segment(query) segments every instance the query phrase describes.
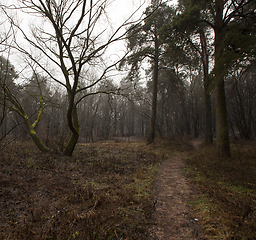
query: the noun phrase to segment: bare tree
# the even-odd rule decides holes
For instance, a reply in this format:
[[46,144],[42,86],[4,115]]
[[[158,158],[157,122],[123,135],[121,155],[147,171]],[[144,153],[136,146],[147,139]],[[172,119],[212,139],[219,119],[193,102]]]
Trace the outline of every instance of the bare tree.
[[[31,36],[8,15],[10,20],[20,31],[23,36],[34,50],[29,52],[28,48],[21,46],[17,40],[14,47],[22,53],[26,55],[45,71],[56,83],[65,88],[68,96],[67,117],[68,126],[71,132],[71,136],[64,150],[64,155],[71,156],[79,137],[79,125],[77,109],[77,105],[84,98],[89,95],[88,90],[101,82],[113,68],[117,64],[118,60],[107,65],[103,60],[108,47],[113,43],[121,40],[126,36],[126,31],[120,31],[130,24],[129,22],[132,16],[129,18],[109,35],[108,28],[102,27],[100,23],[107,20],[106,9],[109,3],[109,0],[89,0],[91,1],[81,0],[76,1],[70,0],[57,1],[53,0],[38,1],[28,0],[20,0],[17,5],[5,6],[5,9],[21,11],[35,17],[40,24],[36,26],[31,27]],[[98,78],[93,81],[89,81],[86,74],[89,70],[98,72]],[[48,65],[56,66],[51,70]],[[85,82],[82,88],[82,82]]]

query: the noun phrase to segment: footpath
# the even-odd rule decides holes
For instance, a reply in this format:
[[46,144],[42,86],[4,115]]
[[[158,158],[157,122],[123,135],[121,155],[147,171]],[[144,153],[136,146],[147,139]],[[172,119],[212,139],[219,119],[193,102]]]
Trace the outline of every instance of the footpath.
[[180,155],[171,157],[171,158],[163,162],[159,169],[159,173],[156,184],[156,202],[155,211],[153,217],[156,223],[154,227],[154,232],[157,240],[169,240],[176,239],[174,240],[205,239],[200,237],[200,229],[198,220],[193,216],[192,207],[187,202],[193,199],[194,191],[185,173],[183,159],[188,155],[182,154]]

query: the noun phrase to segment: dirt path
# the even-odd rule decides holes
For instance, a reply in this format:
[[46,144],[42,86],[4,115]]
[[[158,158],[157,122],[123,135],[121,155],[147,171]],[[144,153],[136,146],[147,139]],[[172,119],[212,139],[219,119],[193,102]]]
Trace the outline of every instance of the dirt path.
[[155,231],[156,239],[163,240],[169,240],[173,239],[177,240],[182,239],[186,240],[189,239],[200,239],[199,234],[198,220],[192,216],[191,206],[187,205],[187,201],[191,200],[193,195],[193,191],[191,186],[188,181],[185,175],[184,169],[184,165],[183,160],[186,156],[184,153],[183,155],[175,156],[167,160],[161,165],[159,171],[159,175],[156,184],[157,194],[157,198],[156,209],[154,214],[154,218],[156,222]]

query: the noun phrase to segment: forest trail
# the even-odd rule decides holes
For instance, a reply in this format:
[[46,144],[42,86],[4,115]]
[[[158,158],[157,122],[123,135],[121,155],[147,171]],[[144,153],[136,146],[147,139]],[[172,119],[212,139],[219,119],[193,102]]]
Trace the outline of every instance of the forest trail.
[[[155,228],[155,233],[156,239],[161,240],[169,240],[173,239],[178,240],[197,239],[201,239],[199,236],[199,231],[198,220],[193,217],[192,209],[187,202],[187,201],[191,200],[194,193],[191,185],[189,181],[185,175],[183,159],[188,155],[182,154],[177,156],[174,156],[163,162],[160,167],[158,177],[156,183],[156,194],[157,200],[155,210],[153,217],[156,223]],[[193,146],[197,148],[199,142],[192,142]]]

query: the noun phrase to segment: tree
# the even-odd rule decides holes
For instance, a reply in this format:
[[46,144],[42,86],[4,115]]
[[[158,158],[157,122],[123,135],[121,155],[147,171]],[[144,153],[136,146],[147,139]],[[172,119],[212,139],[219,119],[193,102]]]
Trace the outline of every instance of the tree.
[[[185,10],[180,16],[181,20],[185,21],[189,24],[196,24],[204,22],[214,31],[214,69],[211,75],[213,78],[213,83],[215,87],[216,109],[216,114],[217,144],[216,142],[218,156],[230,156],[229,130],[228,127],[227,112],[225,92],[225,85],[224,80],[231,66],[238,57],[236,54],[230,54],[229,48],[230,42],[227,42],[228,31],[231,26],[239,26],[242,19],[250,18],[255,15],[253,5],[255,6],[254,1],[250,0],[235,1],[217,0],[218,1],[207,0],[198,2],[193,0],[185,0],[181,2]],[[240,48],[243,46],[235,45],[236,49]],[[241,52],[248,53],[248,48]],[[248,32],[246,35],[250,38]]]
[[255,134],[255,110],[254,112],[255,107],[256,85],[255,71],[255,67],[251,67],[242,71],[237,70],[231,75],[227,79],[227,85],[226,89],[228,102],[227,100],[229,121],[232,132],[235,139],[237,139],[238,132],[241,139],[251,140]]
[[187,135],[191,135],[191,116],[193,108],[190,105],[188,108],[186,102],[191,102],[192,94],[187,94],[188,87],[193,90],[192,84],[195,78],[195,74],[200,74],[200,63],[199,55],[198,46],[193,43],[191,39],[192,29],[186,30],[187,26],[183,26],[181,23],[177,24],[174,16],[174,19],[161,27],[159,31],[160,38],[164,45],[164,54],[162,59],[163,61],[161,64],[167,72],[172,72],[175,76],[174,78],[170,78],[173,82],[180,100],[180,104],[185,124],[185,131]]
[[15,85],[14,81],[18,76],[13,65],[11,64],[9,60],[1,56],[0,59],[0,108],[1,114],[0,123],[0,127],[2,127],[2,132],[0,140],[1,140],[9,134],[15,127],[10,124],[10,120],[8,121],[9,118],[8,113],[8,100],[7,95],[6,88],[11,89],[15,92],[16,83]]
[[211,90],[211,80],[209,76],[209,57],[208,42],[205,35],[205,31],[202,29],[200,29],[200,40],[201,50],[200,52],[201,58],[203,65],[203,69],[204,77],[203,75],[204,91],[205,112],[205,143],[208,144],[214,143],[213,142],[212,121],[212,117],[211,96],[210,94]]
[[149,144],[153,142],[155,137],[156,122],[157,100],[158,85],[159,65],[159,58],[161,58],[162,51],[161,47],[161,43],[159,40],[158,30],[160,29],[162,25],[169,21],[172,17],[173,11],[169,6],[163,3],[159,0],[152,0],[150,6],[146,9],[145,14],[145,19],[144,23],[132,26],[127,38],[128,38],[128,47],[132,54],[128,58],[128,63],[131,64],[130,78],[134,80],[133,78],[138,76],[139,69],[140,69],[139,65],[147,58],[151,64],[151,68],[149,72],[152,72],[152,81],[153,85],[152,92],[152,104],[151,109],[150,128],[147,141]]
[[43,97],[39,81],[36,74],[35,77],[37,80],[38,87],[40,91],[38,108],[35,114],[37,113],[37,114],[34,119],[36,119],[33,121],[32,119],[27,113],[22,105],[20,99],[19,101],[18,97],[16,93],[15,95],[9,86],[5,84],[3,87],[6,98],[8,102],[8,108],[14,112],[18,113],[24,120],[26,126],[28,130],[28,132],[34,142],[40,151],[44,152],[48,152],[50,149],[46,146],[43,143],[36,132],[35,129],[38,125],[42,114],[44,109],[46,106]]
[[[211,80],[209,77],[209,60],[212,46],[211,45],[209,39],[211,37],[211,33],[206,23],[200,21],[196,22],[197,16],[191,15],[189,11],[184,10],[184,5],[189,9],[188,1],[179,1],[178,11],[176,15],[172,21],[165,25],[160,29],[160,35],[163,41],[167,44],[167,48],[171,49],[173,55],[175,51],[175,47],[179,49],[180,55],[193,56],[189,61],[180,60],[179,58],[175,59],[171,59],[170,61],[175,62],[181,62],[186,65],[195,67],[199,67],[192,58],[197,59],[200,55],[203,74],[203,78],[205,107],[205,141],[207,144],[213,142],[212,126],[211,101]],[[191,22],[189,18],[193,18]]]
[[[69,0],[56,1],[54,0],[39,1],[25,0],[20,0],[17,6],[10,5],[4,7],[7,9],[22,11],[30,15],[34,15],[39,23],[31,28],[31,36],[24,30],[8,15],[9,19],[20,31],[26,40],[34,50],[31,52],[17,42],[14,47],[33,61],[53,80],[61,86],[65,88],[68,96],[67,117],[68,126],[71,132],[71,136],[64,150],[64,155],[71,156],[78,141],[79,135],[79,125],[77,109],[78,104],[86,97],[90,95],[89,89],[99,84],[107,75],[112,68],[116,65],[118,61],[106,65],[102,60],[107,49],[111,44],[122,39],[125,34],[119,31],[128,24],[129,19],[121,25],[109,36],[107,36],[107,29],[100,27],[100,19],[103,18],[108,4],[107,0],[90,1],[82,0],[77,1]],[[98,76],[96,80],[92,81],[87,76],[88,70],[98,72]],[[28,125],[30,130],[30,125],[24,116],[25,121]],[[46,148],[41,146],[40,150],[46,150]],[[34,130],[33,135],[38,137]],[[86,82],[82,88],[82,82]],[[108,40],[103,41],[103,37]]]

